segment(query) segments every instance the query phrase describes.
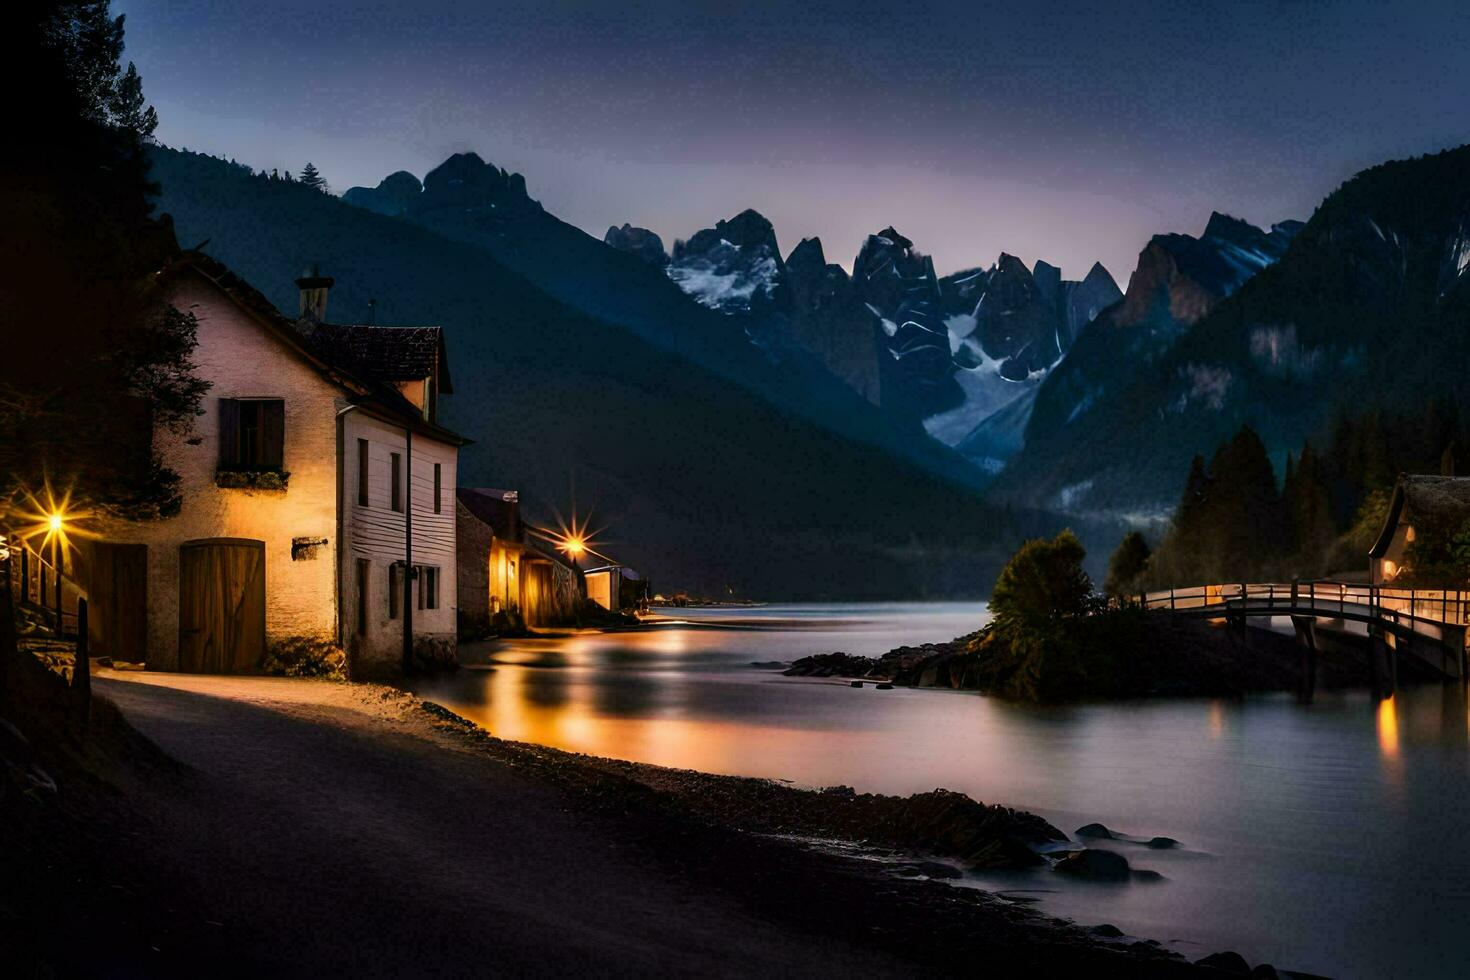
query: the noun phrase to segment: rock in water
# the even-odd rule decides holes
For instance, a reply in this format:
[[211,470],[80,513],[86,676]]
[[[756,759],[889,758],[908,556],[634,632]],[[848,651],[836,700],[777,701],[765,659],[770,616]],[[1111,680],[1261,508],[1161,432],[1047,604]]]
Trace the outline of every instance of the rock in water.
[[1233,951],[1224,951],[1211,954],[1197,961],[1196,965],[1213,968],[1225,972],[1248,977],[1252,972],[1249,963],[1239,954]]
[[1059,872],[1097,880],[1127,880],[1130,876],[1131,870],[1127,860],[1123,856],[1110,851],[1088,848],[1069,854],[1055,865],[1053,870]]
[[1094,927],[1090,930],[1093,934],[1109,938],[1116,938],[1124,935],[1123,931],[1114,925],[1105,923]]
[[1168,837],[1156,836],[1146,842],[1146,846],[1152,849],[1171,849],[1181,846],[1177,840]]
[[1099,823],[1091,823],[1082,827],[1075,831],[1075,835],[1079,837],[1106,839],[1115,839],[1115,835],[1109,828]]

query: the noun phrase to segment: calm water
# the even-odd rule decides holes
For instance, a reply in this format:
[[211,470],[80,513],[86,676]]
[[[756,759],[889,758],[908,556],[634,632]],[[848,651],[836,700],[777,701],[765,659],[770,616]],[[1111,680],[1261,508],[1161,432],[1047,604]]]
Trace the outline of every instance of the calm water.
[[1364,692],[1322,696],[1311,708],[1274,695],[1240,702],[1208,699],[1049,709],[1019,707],[965,692],[853,689],[844,682],[790,678],[750,664],[837,650],[874,655],[904,643],[946,640],[976,628],[986,619],[983,604],[802,606],[679,611],[685,619],[645,631],[504,642],[486,651],[491,665],[423,683],[420,693],[478,721],[501,737],[662,765],[901,794],[943,787],[1038,812],[1068,833],[1093,820],[1136,836],[1173,836],[1186,846],[1177,852],[1116,845],[1138,867],[1159,870],[1168,880],[1155,884],[1077,885],[1044,871],[967,879],[972,884],[1011,891],[1035,890],[1043,909],[1089,924],[1108,921],[1132,934],[1168,941],[1187,955],[1234,947],[1253,961],[1337,976],[1463,976],[1470,972],[1470,713],[1458,685],[1412,689],[1378,705]]

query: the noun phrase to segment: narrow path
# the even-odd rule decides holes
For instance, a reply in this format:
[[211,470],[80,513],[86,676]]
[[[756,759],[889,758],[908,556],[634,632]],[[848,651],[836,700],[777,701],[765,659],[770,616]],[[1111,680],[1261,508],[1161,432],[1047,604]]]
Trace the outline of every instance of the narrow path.
[[148,823],[163,840],[138,844],[175,881],[181,932],[215,928],[231,959],[212,965],[228,972],[327,976],[606,975],[894,975],[908,971],[896,958],[769,919],[707,882],[681,876],[620,844],[616,822],[578,808],[568,793],[448,737],[403,695],[381,688],[293,680],[126,673],[100,670],[95,690],[116,702],[134,725],[199,774],[175,789],[143,795],[160,800]]

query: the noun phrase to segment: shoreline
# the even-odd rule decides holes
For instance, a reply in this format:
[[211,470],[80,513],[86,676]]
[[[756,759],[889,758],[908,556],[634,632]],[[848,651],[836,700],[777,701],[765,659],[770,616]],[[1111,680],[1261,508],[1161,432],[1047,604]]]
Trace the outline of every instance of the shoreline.
[[[485,782],[496,782],[544,807],[549,792],[555,813],[596,826],[590,840],[653,879],[691,890],[692,901],[736,905],[773,935],[754,943],[762,954],[789,965],[795,950],[831,948],[830,956],[873,957],[902,973],[920,967],[956,974],[984,961],[1013,972],[1081,973],[1109,976],[1186,976],[1198,971],[1181,957],[1146,941],[1095,933],[989,892],[943,884],[945,860],[1004,867],[1025,857],[1005,841],[1060,835],[1040,818],[1002,807],[985,807],[957,794],[927,794],[902,800],[836,790],[817,792],[771,782],[624,762],[500,739],[453,713],[390,687],[296,680],[231,684],[179,675],[123,676],[103,670],[98,685],[145,736],[153,729],[172,740],[191,725],[173,718],[180,704],[197,711],[224,710],[262,726],[299,725],[314,738],[333,740],[344,727],[353,735],[352,749],[374,764],[405,750],[454,776],[453,791],[486,795]],[[119,785],[121,797],[94,796],[88,821],[95,834],[108,827],[136,836],[150,822],[177,833],[180,808],[194,810],[198,779],[227,788],[234,773],[198,771],[198,757],[128,773],[128,758],[119,758],[101,782]],[[312,962],[313,936],[293,936],[306,952],[290,964],[270,963],[271,950],[237,936],[234,944],[208,924],[193,923],[168,938],[185,956],[179,966],[228,954],[290,974]],[[187,897],[157,879],[180,862],[164,838],[158,847],[120,859],[105,846],[90,856],[104,877],[130,879],[128,891],[177,903]],[[270,848],[225,856],[264,880],[290,871],[276,866],[285,859],[332,865],[332,854],[296,854],[290,835]],[[596,864],[577,863],[585,888],[600,887]],[[276,897],[245,888],[244,898],[271,907]],[[291,817],[308,818],[289,797],[278,802]],[[462,860],[493,864],[496,854],[475,854]],[[186,773],[158,781],[158,767]],[[383,786],[386,802],[397,799],[392,785]],[[220,842],[195,841],[206,852]],[[515,813],[497,816],[518,827]],[[239,805],[227,793],[220,805]]]

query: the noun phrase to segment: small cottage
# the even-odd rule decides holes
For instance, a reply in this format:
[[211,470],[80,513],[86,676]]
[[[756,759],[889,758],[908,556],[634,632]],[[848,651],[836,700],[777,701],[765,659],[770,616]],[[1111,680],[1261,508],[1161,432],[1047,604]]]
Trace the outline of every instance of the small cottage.
[[123,660],[144,661],[150,669],[204,672],[257,671],[269,653],[291,648],[340,646],[355,677],[397,672],[408,660],[441,661],[454,659],[457,586],[454,488],[461,437],[438,424],[437,398],[452,391],[441,328],[330,324],[325,318],[331,279],[311,272],[296,281],[300,297],[298,317],[288,317],[216,260],[187,252],[156,277],[163,299],[197,319],[196,374],[211,384],[192,433],[155,432],[154,447],[164,464],[181,475],[182,509],[164,521],[109,526],[83,556],[93,616],[94,650]]
[[577,623],[583,593],[574,567],[550,546],[540,541],[523,521],[518,491],[483,488],[458,488],[457,493],[459,611],[461,636],[481,635],[493,629],[522,624],[533,628]]
[[645,608],[652,597],[648,582],[634,569],[618,564],[609,564],[586,570],[584,574],[587,597],[604,609],[615,612]]
[[1409,553],[1415,543],[1427,535],[1451,536],[1470,523],[1470,477],[1404,474],[1400,476],[1393,491],[1384,525],[1370,552],[1370,570],[1373,584],[1384,585],[1393,583],[1404,571]]

